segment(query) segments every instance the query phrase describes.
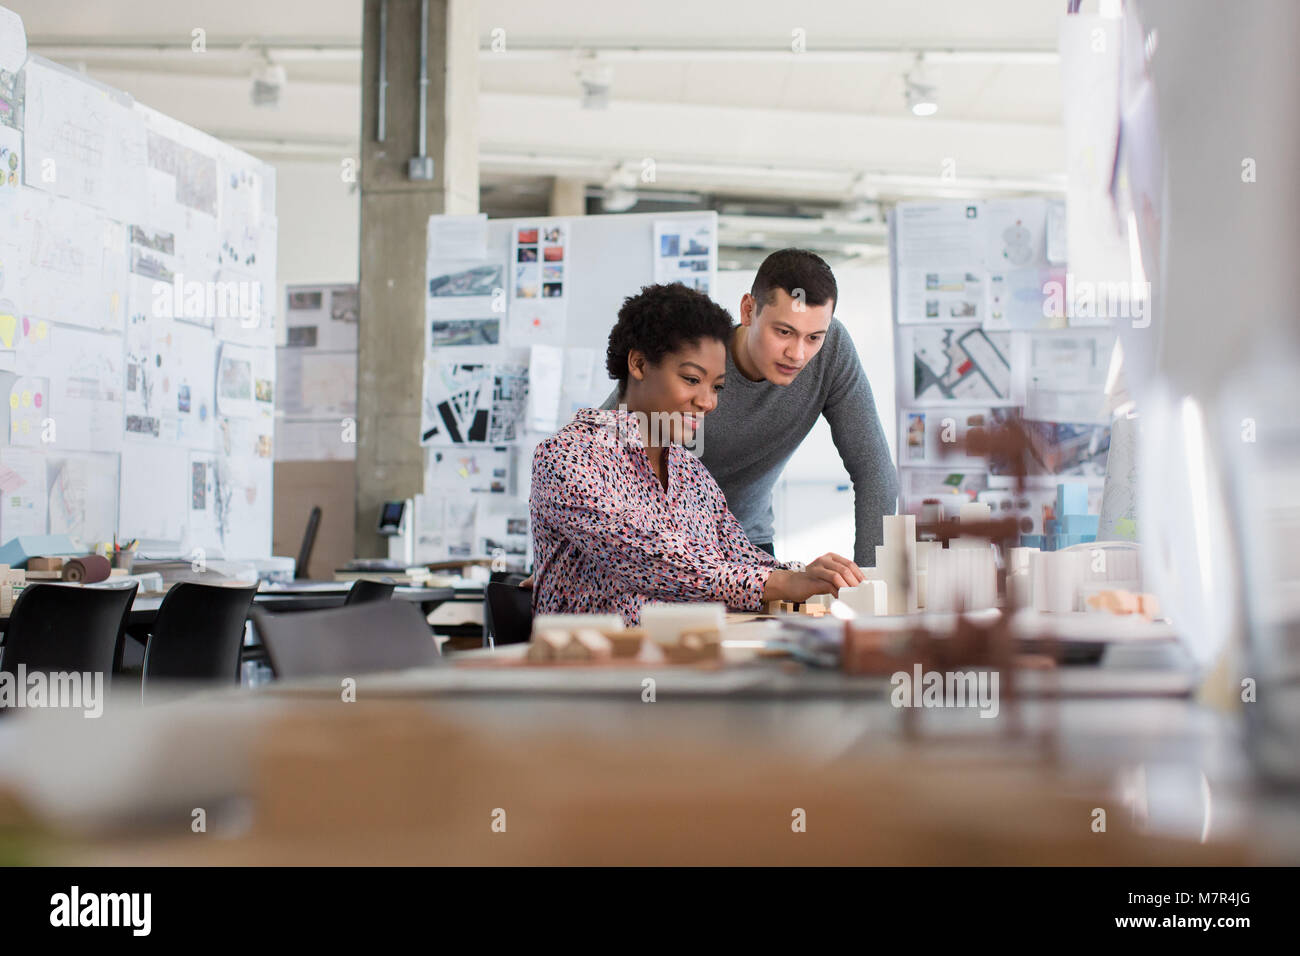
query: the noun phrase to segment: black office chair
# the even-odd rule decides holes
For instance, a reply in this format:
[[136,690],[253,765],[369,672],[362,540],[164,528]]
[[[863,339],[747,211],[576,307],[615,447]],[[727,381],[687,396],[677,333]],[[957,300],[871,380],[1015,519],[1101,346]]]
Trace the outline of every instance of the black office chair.
[[295,579],[309,579],[308,567],[322,516],[322,509],[318,506],[314,506],[310,513],[295,567]]
[[123,636],[138,585],[133,583],[125,588],[99,588],[44,584],[31,584],[25,587],[15,601],[10,615],[0,662],[0,671],[16,681],[17,666],[24,665],[27,672],[102,673],[107,687],[113,672],[120,663]]
[[277,679],[292,679],[326,676],[347,676],[436,665],[441,661],[438,648],[423,613],[412,603],[404,601],[388,601],[314,611],[275,614],[254,606],[251,616]]
[[210,682],[231,684],[238,680],[239,661],[248,611],[258,590],[257,586],[232,587],[183,582],[173,585],[162,600],[146,646],[142,674],[142,695],[160,681]]
[[377,581],[358,579],[347,593],[344,604],[351,605],[390,600],[396,584],[389,579]]
[[492,638],[493,643],[497,645],[527,642],[531,638],[532,618],[532,590],[519,587],[517,583],[508,583],[504,581],[490,581],[485,588],[485,630]]

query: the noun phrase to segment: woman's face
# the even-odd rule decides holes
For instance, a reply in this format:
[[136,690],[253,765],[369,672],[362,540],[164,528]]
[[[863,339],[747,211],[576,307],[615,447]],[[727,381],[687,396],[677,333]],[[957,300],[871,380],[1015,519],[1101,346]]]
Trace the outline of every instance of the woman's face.
[[665,355],[658,363],[652,363],[637,349],[629,352],[629,376],[625,403],[629,411],[659,416],[652,420],[648,444],[691,444],[695,440],[700,418],[715,408],[724,383],[726,367],[726,345],[714,338],[701,338]]

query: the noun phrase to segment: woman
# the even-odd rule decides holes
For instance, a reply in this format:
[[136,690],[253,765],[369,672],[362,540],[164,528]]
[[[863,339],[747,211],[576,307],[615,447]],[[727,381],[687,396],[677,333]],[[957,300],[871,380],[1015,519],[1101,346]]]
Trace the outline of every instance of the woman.
[[807,565],[779,562],[750,544],[710,474],[687,446],[698,448],[704,437],[700,419],[715,407],[726,369],[726,344],[733,330],[729,314],[705,295],[678,284],[649,286],[624,302],[607,348],[607,370],[619,383],[619,410],[582,409],[566,427],[539,445],[534,456],[530,498],[535,560],[533,613],[620,613],[627,624],[636,624],[645,601],[718,601],[740,610],[760,610],[768,600],[798,602],[862,582],[862,573],[849,560],[830,553]]

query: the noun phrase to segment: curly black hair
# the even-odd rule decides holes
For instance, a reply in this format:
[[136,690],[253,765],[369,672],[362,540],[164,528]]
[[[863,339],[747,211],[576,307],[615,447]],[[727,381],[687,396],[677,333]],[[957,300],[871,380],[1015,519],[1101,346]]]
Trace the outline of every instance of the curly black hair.
[[641,351],[651,363],[658,364],[664,356],[687,344],[709,337],[727,344],[734,326],[729,312],[706,295],[680,283],[645,285],[638,294],[628,297],[620,308],[617,321],[610,334],[606,357],[607,370],[611,378],[618,380],[620,396],[625,392],[629,375],[628,356],[632,348]]

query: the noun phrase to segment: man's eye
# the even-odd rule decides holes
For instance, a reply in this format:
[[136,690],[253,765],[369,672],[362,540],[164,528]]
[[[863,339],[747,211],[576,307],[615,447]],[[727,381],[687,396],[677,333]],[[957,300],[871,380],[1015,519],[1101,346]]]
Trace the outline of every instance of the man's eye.
[[777,333],[782,336],[786,336],[789,334],[788,330],[778,329]]

